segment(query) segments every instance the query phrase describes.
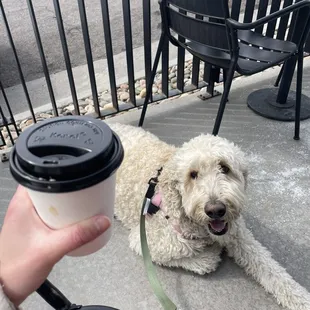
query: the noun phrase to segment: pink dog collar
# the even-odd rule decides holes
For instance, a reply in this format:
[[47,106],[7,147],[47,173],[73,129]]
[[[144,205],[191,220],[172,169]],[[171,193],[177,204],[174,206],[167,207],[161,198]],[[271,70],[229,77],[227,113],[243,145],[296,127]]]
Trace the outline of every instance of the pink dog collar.
[[[161,173],[163,168],[160,168],[157,172],[157,176],[149,180],[148,185],[149,185],[147,191],[145,195],[144,208],[143,213],[149,220],[155,214],[159,211],[162,211],[167,222],[170,218],[163,206],[162,200],[162,196],[160,192],[156,193],[155,192],[156,185],[158,184],[158,177],[159,177]],[[176,233],[182,236],[182,232],[179,225],[178,221],[174,220],[172,222],[170,221],[173,228]]]
[[[164,209],[162,201],[162,196],[160,192],[159,192],[155,194],[151,200],[151,203],[155,206],[159,208],[165,215],[166,220],[169,220],[170,218],[168,214],[166,209]],[[177,234],[182,235],[182,230],[181,232],[180,226],[177,221],[172,221],[172,223],[171,223],[174,230]]]
[[159,192],[155,194],[151,200],[152,204],[162,210],[163,210],[162,205],[162,196],[160,192]]

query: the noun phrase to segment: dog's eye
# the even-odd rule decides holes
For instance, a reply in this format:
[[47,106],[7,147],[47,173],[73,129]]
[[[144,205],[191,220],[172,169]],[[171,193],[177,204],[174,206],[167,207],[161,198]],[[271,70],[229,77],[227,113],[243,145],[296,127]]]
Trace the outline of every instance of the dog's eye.
[[197,179],[198,175],[198,171],[191,171],[190,173],[190,177],[193,179]]
[[225,165],[221,164],[220,167],[221,165],[221,172],[224,174],[228,174],[230,171],[229,167],[228,167]]

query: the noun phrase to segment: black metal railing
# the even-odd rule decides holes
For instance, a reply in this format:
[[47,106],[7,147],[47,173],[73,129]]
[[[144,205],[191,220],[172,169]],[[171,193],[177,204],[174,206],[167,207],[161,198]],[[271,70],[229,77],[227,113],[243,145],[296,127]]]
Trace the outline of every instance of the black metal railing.
[[[101,16],[103,23],[102,27],[105,43],[107,61],[109,76],[111,100],[113,106],[112,110],[103,111],[100,107],[98,97],[97,84],[94,67],[94,63],[89,31],[85,0],[76,0],[78,4],[79,14],[90,84],[90,89],[94,106],[95,114],[94,116],[103,118],[109,115],[117,114],[118,112],[141,106],[144,100],[137,98],[135,88],[134,52],[132,38],[132,28],[130,0],[122,0],[124,33],[124,37],[126,52],[127,73],[128,79],[128,84],[129,102],[120,106],[117,94],[117,85],[115,73],[113,47],[113,39],[111,33],[111,27],[109,9],[109,4],[107,0],[100,0],[101,10]],[[184,88],[184,51],[179,48],[178,55],[177,89],[169,90],[168,68],[169,66],[169,46],[167,45],[162,56],[162,93],[152,97],[150,102],[155,102],[208,84],[206,80],[199,82],[199,66],[196,60],[192,72],[192,84]],[[69,50],[64,24],[61,7],[59,0],[53,0],[54,11],[58,29],[72,100],[74,107],[73,114],[80,115],[80,109]],[[38,23],[37,18],[32,0],[25,0],[27,4],[29,14],[36,43],[40,58],[42,68],[49,95],[53,116],[59,116],[58,108],[51,79],[51,76]],[[34,124],[38,121],[30,96],[20,59],[20,56],[17,51],[10,26],[7,17],[4,1],[0,0],[0,6],[3,23],[13,53],[22,87],[25,94],[30,116]],[[151,48],[152,44],[151,29],[151,0],[142,0],[143,24],[143,35],[145,74],[146,82],[150,79],[152,60]],[[4,115],[3,109],[1,109],[0,128],[6,128],[6,132],[10,132],[11,125],[13,125],[18,135],[19,133],[12,111],[4,89],[1,84],[1,91],[3,95],[5,110],[9,112],[9,115]],[[6,145],[8,141],[13,144],[14,140],[10,133],[5,140],[1,133],[0,146]]]
[[[104,37],[109,79],[109,90],[111,97],[112,109],[101,109],[98,97],[97,82],[94,67],[94,62],[85,0],[72,0],[77,2],[90,84],[90,92],[92,96],[95,117],[103,118],[107,116],[114,115],[122,111],[140,107],[143,103],[143,98],[136,97],[136,73],[134,67],[134,52],[131,13],[131,0],[122,0],[122,6],[124,33],[124,40],[126,52],[126,67],[123,71],[127,70],[129,99],[125,104],[119,105],[117,81],[115,71],[113,45],[114,39],[112,35],[108,0],[98,0],[101,10],[98,14],[98,23],[102,18],[102,37]],[[166,45],[162,54],[161,83],[161,93],[152,95],[150,102],[154,102],[206,86],[209,93],[213,96],[214,83],[219,81],[219,70],[203,64],[196,58],[192,58],[191,83],[184,84],[185,58],[185,52],[182,48],[178,48],[177,59],[176,85],[174,89],[169,88],[169,44]],[[53,0],[53,6],[61,47],[74,108],[71,113],[79,116],[81,109],[78,97],[69,49],[60,2],[59,0]],[[42,68],[50,100],[51,113],[54,117],[59,115],[58,105],[56,100],[45,50],[40,29],[32,0],[25,0],[27,5],[36,44],[35,48],[39,53]],[[2,97],[0,103],[0,129],[5,128],[6,138],[0,130],[0,147],[13,144],[20,131],[14,117],[6,92],[0,80],[0,86]],[[34,110],[21,63],[20,56],[17,51],[11,29],[7,17],[4,1],[0,0],[1,23],[4,27],[17,67],[18,73],[27,104],[29,115],[33,123],[37,123],[37,115]],[[142,37],[144,49],[144,67],[146,86],[151,76],[152,56],[152,27],[151,0],[141,0],[143,33]],[[258,17],[265,16],[270,0],[260,0],[258,5],[255,0],[233,0],[232,7],[232,17],[239,20],[241,11],[244,15],[243,21],[248,22],[252,21],[255,9],[258,9]],[[271,22],[265,31],[261,28],[255,30],[280,39],[291,35],[288,17],[283,17],[280,22],[276,32],[276,24]],[[282,6],[287,6],[294,2],[293,0],[271,0],[271,12],[278,11]],[[200,68],[204,65],[203,72],[200,77]],[[13,129],[17,133],[13,136],[11,132]],[[306,43],[309,48],[310,44]]]

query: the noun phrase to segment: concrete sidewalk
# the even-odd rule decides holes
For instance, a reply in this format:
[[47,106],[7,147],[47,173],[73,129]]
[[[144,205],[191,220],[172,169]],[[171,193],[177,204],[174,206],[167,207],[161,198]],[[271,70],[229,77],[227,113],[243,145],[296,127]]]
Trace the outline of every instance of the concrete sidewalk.
[[[246,98],[253,90],[271,86],[279,69],[273,69],[250,78],[239,78],[234,81],[230,98],[219,135],[238,143],[248,155],[250,169],[247,208],[244,213],[248,226],[258,240],[272,252],[274,258],[302,285],[310,292],[310,240],[309,209],[310,120],[302,122],[301,141],[293,141],[293,123],[278,122],[265,119],[253,113],[246,105]],[[49,279],[66,294],[71,301],[76,303],[109,305],[123,310],[157,310],[161,309],[149,286],[141,257],[136,256],[129,248],[127,239],[128,231],[121,226],[119,222],[115,222],[113,239],[106,247],[97,253],[85,258],[65,258],[56,266]],[[184,271],[157,267],[158,274],[167,293],[182,310],[214,309],[229,310],[281,310],[274,298],[266,293],[262,288],[231,260],[224,256],[222,263],[216,272],[207,276],[198,276]],[[150,107],[144,127],[166,141],[178,145],[201,133],[211,132],[220,97],[205,101],[200,101],[195,94]],[[8,202],[13,194],[13,184],[6,164],[0,164],[0,185],[1,189],[0,212],[3,217]],[[108,120],[108,122],[122,122],[136,125],[141,111],[133,111]],[[50,309],[35,293],[24,305],[25,309],[41,310]],[[310,61],[306,58],[303,93],[310,96]]]

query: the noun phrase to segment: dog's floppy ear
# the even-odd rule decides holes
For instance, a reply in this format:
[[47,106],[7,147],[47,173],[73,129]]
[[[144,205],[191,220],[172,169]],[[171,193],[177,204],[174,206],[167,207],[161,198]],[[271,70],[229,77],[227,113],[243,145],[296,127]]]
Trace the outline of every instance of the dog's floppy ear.
[[179,177],[177,171],[177,163],[176,154],[174,153],[166,163],[163,168],[161,175],[159,178],[159,185],[163,200],[163,203],[169,215],[179,218],[181,214],[182,198],[179,189],[180,182]]

